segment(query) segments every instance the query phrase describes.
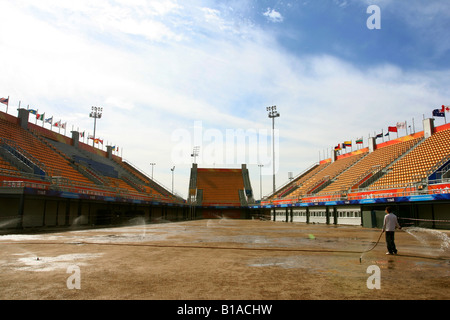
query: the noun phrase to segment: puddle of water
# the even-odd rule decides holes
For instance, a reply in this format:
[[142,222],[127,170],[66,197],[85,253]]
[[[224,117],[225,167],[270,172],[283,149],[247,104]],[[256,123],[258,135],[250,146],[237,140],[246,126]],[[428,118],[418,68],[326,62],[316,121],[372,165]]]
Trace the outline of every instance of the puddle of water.
[[75,264],[79,266],[87,265],[86,261],[101,257],[104,253],[98,253],[92,254],[88,253],[86,254],[66,254],[53,257],[42,257],[30,256],[27,254],[15,254],[18,255],[27,255],[26,257],[22,257],[17,259],[16,263],[10,263],[10,265],[14,265],[15,270],[23,271],[46,272],[53,271],[59,269],[66,269],[70,266]]

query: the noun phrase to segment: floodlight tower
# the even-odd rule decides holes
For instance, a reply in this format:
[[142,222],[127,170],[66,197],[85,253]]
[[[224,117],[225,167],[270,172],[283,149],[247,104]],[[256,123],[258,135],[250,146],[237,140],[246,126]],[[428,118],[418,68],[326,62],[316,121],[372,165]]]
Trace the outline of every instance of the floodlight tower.
[[89,117],[94,118],[94,130],[93,143],[93,147],[95,146],[96,132],[96,123],[97,119],[100,119],[102,115],[102,107],[96,107],[92,106],[92,110]]
[[275,141],[274,137],[275,119],[276,117],[280,117],[280,115],[277,111],[276,108],[278,107],[274,106],[270,106],[265,109],[269,112],[268,117],[272,119],[272,132],[273,152],[273,193],[274,195],[276,190],[275,179]]

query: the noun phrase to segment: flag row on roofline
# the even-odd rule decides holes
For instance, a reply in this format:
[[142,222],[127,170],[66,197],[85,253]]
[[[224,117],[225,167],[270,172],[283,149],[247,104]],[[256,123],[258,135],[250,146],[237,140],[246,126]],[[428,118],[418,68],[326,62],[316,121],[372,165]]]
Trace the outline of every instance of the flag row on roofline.
[[[406,121],[404,122],[399,122],[394,126],[389,126],[386,135],[382,129],[382,133],[376,134],[376,132],[374,136],[377,140],[378,138],[382,138],[385,136],[390,136],[390,132],[396,132],[398,137],[398,130],[401,129],[405,129],[405,131],[407,127],[407,123]],[[343,149],[345,149],[349,147],[352,148],[353,144],[351,140],[347,141],[342,142],[344,143],[340,143],[336,146],[334,148],[335,151],[339,151]],[[356,147],[357,146],[362,146],[364,141],[363,137],[360,138],[355,140]]]
[[[38,109],[30,109],[28,105],[27,107],[28,112],[36,116],[35,123],[36,125],[38,120],[42,122],[42,128],[46,123],[50,124],[50,130],[54,127],[59,129],[59,134],[61,129],[64,129],[64,134],[66,134],[66,130],[67,122],[62,123],[62,119],[53,123],[53,116],[46,118],[45,113],[39,113]],[[103,145],[104,141],[103,139],[97,138],[92,135],[88,134],[87,139],[93,141],[93,145]],[[0,98],[0,103],[5,104],[8,109],[9,103],[9,95],[8,98]],[[80,138],[83,138],[83,143],[85,142],[86,132],[84,131],[79,133]],[[119,153],[119,146],[111,146],[113,152]],[[19,103],[19,109],[20,107],[20,101]]]
[[[382,132],[377,134],[375,131],[374,135],[375,139],[382,138],[384,142],[384,137],[390,137],[390,132],[397,133],[398,138],[398,130],[403,129],[401,130],[406,130],[407,135],[408,126],[406,121],[403,122],[399,122],[394,126],[389,126],[385,134],[383,129]],[[450,106],[442,105],[440,109],[435,109],[431,112],[433,117],[446,117],[446,112],[450,112]],[[349,148],[353,148],[353,141],[349,140],[342,143],[337,144],[334,148],[335,151],[340,151]],[[355,140],[356,146],[363,146],[363,137]]]
[[[49,118],[45,119],[45,113],[41,114],[36,110],[27,108],[30,113],[36,115],[36,123],[38,119],[42,121],[44,126],[44,123],[50,123],[50,125],[61,129],[66,129],[67,122],[64,123],[60,120],[53,124],[53,116]],[[406,121],[404,122],[399,122],[394,126],[388,126],[387,134],[384,134],[384,131],[378,134],[375,133],[375,139],[382,138],[386,136],[390,136],[390,132],[397,133],[398,138],[398,130],[403,129],[407,131],[408,126]],[[442,105],[440,109],[435,109],[431,112],[433,117],[442,117],[446,118],[445,112],[450,112],[450,106]],[[340,151],[349,147],[352,148],[353,144],[351,140],[338,144],[338,145],[334,147],[334,151]],[[91,135],[88,135],[88,140],[92,139],[94,144],[103,144],[103,140],[95,137]],[[363,146],[363,137],[360,138],[355,140],[355,144],[358,146]],[[8,107],[9,103],[9,95],[8,98],[0,98],[0,103],[6,104]],[[112,146],[112,150],[118,152],[120,147]],[[84,143],[85,132],[79,133]],[[20,101],[19,106],[20,108]]]

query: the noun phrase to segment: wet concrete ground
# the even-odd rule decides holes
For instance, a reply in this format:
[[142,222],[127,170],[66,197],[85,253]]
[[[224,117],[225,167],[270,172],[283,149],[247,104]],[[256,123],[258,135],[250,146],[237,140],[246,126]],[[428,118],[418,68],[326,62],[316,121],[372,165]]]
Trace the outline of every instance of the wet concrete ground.
[[450,298],[450,265],[449,232],[414,228],[407,228],[396,233],[396,243],[400,255],[387,256],[384,235],[373,250],[363,253],[373,247],[380,235],[381,230],[350,226],[330,226],[317,224],[289,223],[267,221],[217,219],[173,223],[143,224],[113,228],[89,229],[37,234],[0,235],[0,299],[92,299],[217,300],[275,300],[393,299],[422,300]]

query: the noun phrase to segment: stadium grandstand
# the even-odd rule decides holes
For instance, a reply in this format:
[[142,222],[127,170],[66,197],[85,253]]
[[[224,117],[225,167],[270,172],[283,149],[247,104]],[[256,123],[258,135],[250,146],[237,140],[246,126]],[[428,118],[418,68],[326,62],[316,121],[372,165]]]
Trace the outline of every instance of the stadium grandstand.
[[130,163],[113,154],[111,146],[107,146],[106,152],[79,141],[79,133],[73,130],[72,139],[29,122],[29,112],[25,109],[18,109],[18,118],[0,111],[0,229],[18,229],[38,227],[65,227],[77,224],[81,226],[120,224],[137,217],[145,217],[147,221],[189,219],[189,210],[182,198],[171,193],[163,186],[147,176]]
[[220,217],[233,218],[243,218],[248,217],[248,211],[249,205],[254,204],[253,192],[251,186],[248,169],[244,163],[241,169],[209,169],[199,168],[194,162],[191,171],[188,203],[194,207],[197,212],[196,216],[204,218],[216,218]]
[[104,151],[81,142],[79,132],[73,130],[71,138],[29,122],[29,110],[19,108],[17,117],[0,111],[0,230],[32,228],[65,228],[77,225],[82,227],[123,224],[140,217],[149,222],[221,218],[247,219],[252,218],[289,222],[359,225],[366,227],[380,227],[386,205],[393,206],[403,225],[415,225],[423,227],[450,229],[450,123],[435,127],[433,118],[423,120],[424,130],[378,144],[376,137],[369,138],[367,147],[341,154],[337,150],[328,158],[312,165],[273,193],[260,200],[255,200],[246,163],[238,169],[214,168],[199,168],[195,162],[191,169],[187,199],[182,199],[148,176],[129,162],[114,154],[111,145]]
[[403,225],[417,225],[423,227],[450,229],[450,123],[435,127],[433,118],[423,120],[424,130],[402,137],[377,144],[376,137],[369,138],[369,147],[339,155],[336,151],[332,157],[314,165],[280,188],[274,193],[263,199],[255,209],[260,210],[266,208],[270,208],[270,219],[275,221],[362,225],[368,227],[381,227],[386,205],[393,206]]

